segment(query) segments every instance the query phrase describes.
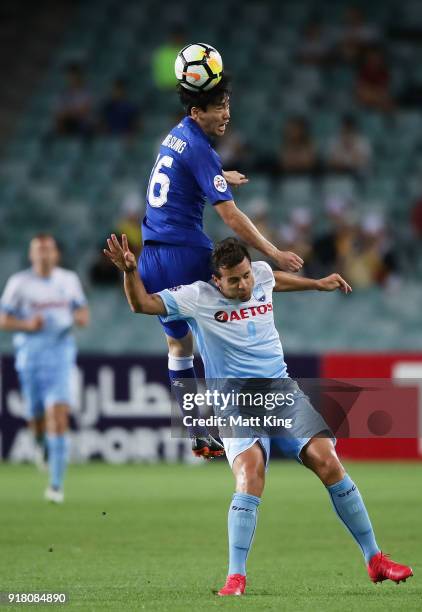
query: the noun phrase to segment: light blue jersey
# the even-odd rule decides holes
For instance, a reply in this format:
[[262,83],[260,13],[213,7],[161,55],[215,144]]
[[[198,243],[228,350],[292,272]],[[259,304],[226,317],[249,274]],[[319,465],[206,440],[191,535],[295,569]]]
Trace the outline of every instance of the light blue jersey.
[[58,364],[63,366],[67,363],[73,363],[75,356],[75,345],[72,332],[73,322],[73,311],[87,303],[79,279],[74,272],[56,266],[48,278],[38,276],[31,268],[10,276],[0,301],[0,307],[2,311],[22,319],[28,319],[40,314],[43,320],[43,327],[39,331],[28,333],[21,332],[14,334],[14,344],[16,352],[16,367],[18,371],[41,368],[57,368]]
[[214,284],[200,281],[191,284],[164,290],[159,293],[165,305],[168,314],[167,321],[187,320],[191,328],[204,363],[206,378],[288,378],[281,342],[273,318],[272,294],[275,283],[274,275],[269,265],[264,262],[254,262],[252,266],[255,282],[251,298],[247,303],[225,298]]

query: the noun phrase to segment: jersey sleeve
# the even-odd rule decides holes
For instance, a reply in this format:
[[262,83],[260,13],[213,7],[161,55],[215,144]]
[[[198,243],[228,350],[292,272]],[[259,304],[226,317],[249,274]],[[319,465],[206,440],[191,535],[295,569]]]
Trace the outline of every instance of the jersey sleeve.
[[254,262],[255,271],[255,275],[258,276],[257,280],[262,283],[270,283],[273,289],[275,285],[275,279],[273,271],[271,267],[268,263],[263,261]]
[[0,299],[0,311],[4,313],[16,316],[20,315],[21,300],[20,285],[18,277],[12,275],[7,282],[2,295]]
[[191,318],[195,318],[195,314],[197,310],[197,306],[199,294],[199,288],[195,283],[190,285],[184,285],[164,290],[158,293],[164,303],[168,316],[163,318],[167,322],[177,320],[183,320]]
[[213,205],[221,201],[233,200],[233,195],[223,175],[223,171],[220,159],[217,153],[209,146],[201,143],[201,145],[194,147],[188,151],[187,162],[196,180],[209,202]]
[[73,273],[71,277],[71,301],[72,309],[75,310],[82,307],[87,305],[87,300],[80,281],[79,277]]

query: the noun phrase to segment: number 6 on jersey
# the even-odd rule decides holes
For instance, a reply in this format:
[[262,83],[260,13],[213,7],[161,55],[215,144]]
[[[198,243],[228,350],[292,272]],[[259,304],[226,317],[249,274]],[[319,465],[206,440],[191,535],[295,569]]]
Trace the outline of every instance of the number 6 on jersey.
[[167,201],[167,197],[170,185],[170,179],[167,174],[161,171],[163,167],[171,168],[173,162],[173,158],[165,154],[162,158],[158,158],[151,174],[148,190],[148,200],[150,205],[157,208],[163,206]]

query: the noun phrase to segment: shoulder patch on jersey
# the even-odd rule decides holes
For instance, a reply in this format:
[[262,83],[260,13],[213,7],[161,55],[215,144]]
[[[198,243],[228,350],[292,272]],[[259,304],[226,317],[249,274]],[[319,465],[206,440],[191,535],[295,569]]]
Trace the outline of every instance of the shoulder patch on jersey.
[[227,189],[227,183],[223,176],[221,175],[216,175],[214,178],[214,187],[220,192],[225,192]]
[[258,285],[254,287],[253,291],[253,295],[257,301],[264,302],[266,301],[266,298],[265,293],[263,289],[262,284],[258,284]]
[[182,285],[178,285],[180,286],[175,286],[168,289],[169,291],[174,292],[180,290],[182,287]]

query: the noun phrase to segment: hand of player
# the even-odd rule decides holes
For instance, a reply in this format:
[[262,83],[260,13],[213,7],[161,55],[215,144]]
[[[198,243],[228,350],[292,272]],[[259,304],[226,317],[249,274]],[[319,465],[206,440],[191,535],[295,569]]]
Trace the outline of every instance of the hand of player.
[[328,276],[317,281],[317,287],[319,291],[333,291],[339,288],[345,295],[353,291],[351,287],[339,274],[335,273]]
[[245,175],[240,173],[237,171],[223,171],[223,176],[229,185],[235,187],[240,186],[249,182],[249,180]]
[[274,262],[281,270],[289,272],[297,272],[303,267],[304,260],[294,253],[289,251],[278,251],[276,255],[273,259]]
[[44,321],[41,315],[36,315],[30,319],[26,320],[25,324],[26,330],[26,331],[31,332],[36,332],[42,329],[44,325]]
[[124,272],[131,272],[137,269],[137,265],[135,255],[130,250],[128,244],[127,236],[123,234],[121,239],[123,244],[121,246],[115,234],[111,234],[111,237],[107,241],[109,250],[105,249],[103,251],[106,256],[110,259],[117,268]]

